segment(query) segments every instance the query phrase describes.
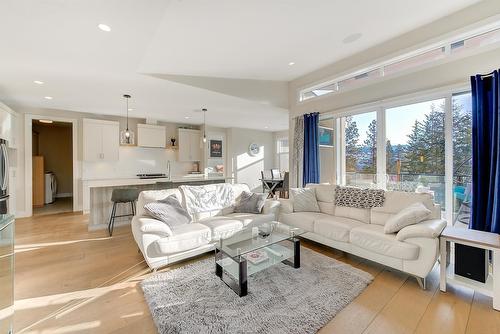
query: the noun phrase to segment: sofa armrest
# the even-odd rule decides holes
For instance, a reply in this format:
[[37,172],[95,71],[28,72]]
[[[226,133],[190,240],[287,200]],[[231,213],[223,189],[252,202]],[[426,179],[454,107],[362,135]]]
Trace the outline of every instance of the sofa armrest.
[[403,241],[410,238],[416,238],[420,237],[427,238],[437,238],[441,233],[447,224],[445,220],[439,219],[430,219],[432,220],[427,220],[414,225],[412,225],[405,227],[398,232],[396,237],[398,241]]
[[293,201],[290,199],[279,199],[280,205],[281,203],[280,209],[280,213],[282,214],[286,214],[293,213]]
[[173,234],[172,231],[168,225],[158,220],[148,216],[135,216],[132,221],[132,225],[136,226],[136,227],[141,233],[156,234],[163,236],[170,236]]
[[262,213],[265,214],[273,214],[276,218],[277,219],[279,212],[279,211],[281,204],[279,201],[270,199],[267,199],[262,210]]

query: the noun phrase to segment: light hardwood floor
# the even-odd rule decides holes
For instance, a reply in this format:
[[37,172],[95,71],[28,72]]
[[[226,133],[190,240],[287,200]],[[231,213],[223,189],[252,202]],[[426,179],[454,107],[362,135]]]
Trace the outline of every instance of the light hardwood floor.
[[[105,231],[87,232],[87,216],[75,213],[42,216],[16,220],[16,280],[15,333],[157,333],[141,290],[139,282],[150,273],[142,257],[138,252],[129,227],[118,227],[111,239]],[[500,313],[491,308],[491,299],[468,289],[449,286],[449,293],[441,293],[438,288],[439,280],[437,266],[428,279],[428,289],[424,291],[420,289],[414,278],[362,259],[310,242],[302,242],[305,246],[371,273],[376,278],[359,296],[322,329],[321,333],[500,333]],[[182,266],[185,262],[169,267],[163,271]],[[212,255],[208,254],[188,261],[194,261]]]

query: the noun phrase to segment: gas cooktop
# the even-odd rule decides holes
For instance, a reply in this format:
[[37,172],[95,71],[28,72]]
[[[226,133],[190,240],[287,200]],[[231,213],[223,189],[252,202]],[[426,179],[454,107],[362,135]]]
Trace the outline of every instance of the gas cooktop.
[[166,174],[158,173],[152,173],[150,174],[137,174],[137,178],[138,177],[141,179],[148,179],[161,178],[165,178],[167,177]]

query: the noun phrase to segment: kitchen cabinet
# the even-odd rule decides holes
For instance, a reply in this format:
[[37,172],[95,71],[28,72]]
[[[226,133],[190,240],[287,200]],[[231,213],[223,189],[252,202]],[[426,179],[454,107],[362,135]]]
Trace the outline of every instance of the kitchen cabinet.
[[154,125],[146,124],[137,124],[138,139],[137,143],[139,147],[166,148],[166,128],[163,126]]
[[83,161],[118,161],[119,157],[119,122],[85,119],[83,121]]
[[11,109],[6,106],[0,103],[0,138],[7,140],[9,148],[15,148],[15,144],[12,139],[13,135],[17,133],[17,131],[13,131],[14,120],[15,116],[13,111],[9,110]]
[[185,129],[178,129],[178,161],[201,161],[202,150],[201,147],[201,130]]
[[32,161],[32,203],[33,207],[43,207],[45,203],[45,177],[44,173],[45,171],[44,160],[44,156],[33,156]]

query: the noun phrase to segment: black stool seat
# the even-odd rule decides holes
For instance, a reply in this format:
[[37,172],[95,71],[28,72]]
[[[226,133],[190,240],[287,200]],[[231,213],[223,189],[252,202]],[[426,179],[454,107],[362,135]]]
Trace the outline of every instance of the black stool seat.
[[[135,188],[117,188],[112,190],[111,202],[112,200],[113,204],[111,215],[108,226],[108,231],[110,236],[112,236],[114,225],[115,218],[120,217],[126,217],[135,215],[135,202],[137,201],[139,194],[139,190]],[[130,203],[131,205],[132,213],[123,215],[116,215],[116,207],[118,203]]]

